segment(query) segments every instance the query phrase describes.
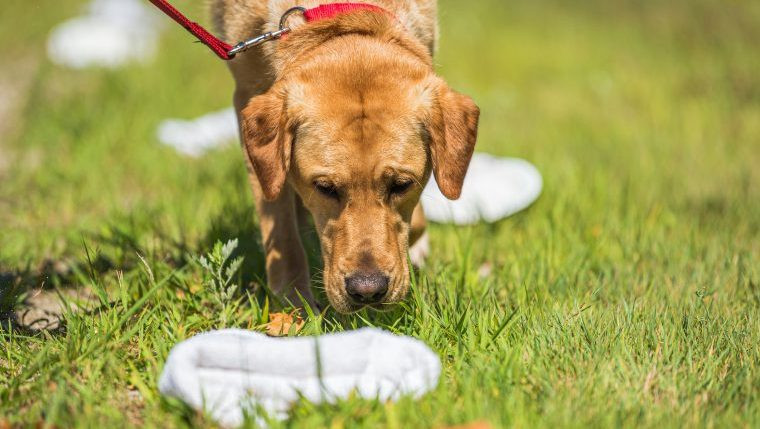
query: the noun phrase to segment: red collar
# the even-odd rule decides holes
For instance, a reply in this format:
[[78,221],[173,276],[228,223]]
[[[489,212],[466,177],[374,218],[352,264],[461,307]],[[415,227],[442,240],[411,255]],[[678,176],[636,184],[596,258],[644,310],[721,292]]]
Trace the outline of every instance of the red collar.
[[333,18],[339,15],[355,11],[365,10],[382,13],[388,11],[378,6],[365,3],[352,3],[330,3],[321,5],[304,11],[304,17],[307,22],[313,22]]
[[[148,0],[153,4],[205,44],[222,59],[231,60],[237,52],[241,52],[248,48],[270,40],[278,39],[283,35],[291,30],[281,24],[279,31],[270,32],[252,39],[238,43],[234,47],[212,35],[200,25],[191,21],[170,4],[168,0]],[[365,3],[352,3],[330,3],[321,5],[311,9],[299,8],[294,8],[302,12],[307,23],[333,18],[339,15],[356,11],[363,10],[390,13],[381,7]],[[284,18],[294,9],[285,13]]]

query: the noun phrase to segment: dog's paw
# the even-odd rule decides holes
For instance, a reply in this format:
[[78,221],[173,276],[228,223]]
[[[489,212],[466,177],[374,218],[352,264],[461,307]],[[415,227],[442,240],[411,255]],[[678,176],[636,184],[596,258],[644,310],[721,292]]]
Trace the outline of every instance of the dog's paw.
[[412,263],[414,267],[419,268],[424,268],[426,261],[426,259],[430,252],[430,247],[429,236],[426,231],[409,249],[409,256]]

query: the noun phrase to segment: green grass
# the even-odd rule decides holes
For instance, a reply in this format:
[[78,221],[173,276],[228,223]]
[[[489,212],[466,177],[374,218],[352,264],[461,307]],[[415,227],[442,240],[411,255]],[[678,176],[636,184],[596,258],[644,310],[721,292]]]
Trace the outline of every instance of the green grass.
[[[441,4],[442,36],[438,68],[454,87],[474,96],[483,111],[479,150],[532,160],[545,175],[546,192],[532,209],[498,224],[464,228],[433,226],[431,264],[415,277],[413,292],[404,307],[390,313],[341,316],[330,313],[308,321],[306,334],[373,325],[420,338],[440,354],[445,367],[439,388],[421,400],[382,404],[352,399],[334,406],[297,405],[285,427],[433,427],[485,419],[497,427],[756,427],[760,425],[760,142],[760,3],[751,1],[485,1],[469,2],[446,0]],[[228,326],[255,328],[267,318],[261,253],[239,148],[222,148],[199,160],[186,159],[156,143],[155,126],[165,117],[192,117],[230,104],[232,82],[223,64],[172,25],[163,35],[160,56],[150,63],[112,71],[70,71],[44,60],[45,36],[52,25],[77,13],[82,2],[42,0],[5,4],[0,19],[0,77],[21,63],[30,64],[21,112],[10,135],[0,136],[0,156],[13,157],[0,171],[0,276],[3,306],[16,305],[29,288],[89,288],[100,298],[87,311],[67,313],[63,330],[33,333],[4,326],[0,332],[0,421],[33,425],[42,421],[61,427],[151,426],[156,427],[213,426],[213,422],[159,395],[155,384],[172,345],[201,331]],[[197,263],[197,257],[236,237],[245,263],[235,280],[248,290],[233,301],[220,300],[211,275]],[[186,0],[178,5],[198,17],[202,9]],[[484,262],[494,266],[490,275],[481,279],[477,272]],[[310,253],[316,265],[319,256],[311,238]]]

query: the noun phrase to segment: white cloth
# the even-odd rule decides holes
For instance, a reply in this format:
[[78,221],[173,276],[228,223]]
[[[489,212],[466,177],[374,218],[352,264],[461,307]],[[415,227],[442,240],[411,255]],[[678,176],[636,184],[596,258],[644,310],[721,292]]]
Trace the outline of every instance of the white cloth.
[[47,45],[48,57],[57,64],[78,69],[94,66],[110,68],[118,68],[132,61],[145,61],[155,54],[157,41],[161,25],[155,12],[139,0],[92,0],[87,13],[64,22],[55,27],[50,34]]
[[347,397],[352,391],[364,398],[376,398],[382,401],[395,400],[404,395],[419,397],[436,386],[440,373],[440,359],[425,344],[414,338],[399,336],[373,328],[366,328],[361,330],[314,337],[271,338],[259,333],[239,330],[227,330],[200,334],[175,346],[169,356],[159,382],[160,393],[178,398],[196,409],[205,409],[212,417],[225,426],[237,426],[242,423],[245,410],[252,410],[258,404],[272,416],[284,419],[291,405],[301,396],[315,403],[328,402]]
[[461,198],[455,201],[448,200],[439,190],[437,184],[432,178],[424,190],[421,200],[426,218],[433,222],[463,225],[473,224],[480,221],[495,222],[505,218],[525,209],[535,202],[541,194],[543,183],[541,173],[530,163],[520,159],[495,157],[477,152],[473,157],[464,182]]
[[173,148],[182,154],[193,157],[200,157],[208,150],[235,141],[238,137],[238,128],[236,114],[232,108],[210,113],[192,120],[170,119],[164,120],[159,126],[157,135],[160,142]]

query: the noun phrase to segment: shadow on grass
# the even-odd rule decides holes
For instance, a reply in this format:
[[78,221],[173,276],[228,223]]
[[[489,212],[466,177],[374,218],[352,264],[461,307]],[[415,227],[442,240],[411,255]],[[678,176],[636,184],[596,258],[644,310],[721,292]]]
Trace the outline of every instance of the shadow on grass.
[[[243,290],[253,294],[258,302],[263,302],[267,296],[273,300],[266,287],[265,259],[260,234],[252,205],[230,201],[222,205],[208,223],[202,238],[192,239],[171,237],[159,223],[145,223],[145,218],[128,217],[114,220],[99,232],[84,232],[80,257],[66,257],[44,260],[36,266],[29,265],[0,271],[0,321],[6,329],[10,325],[16,330],[27,332],[32,328],[23,321],[22,313],[37,305],[28,296],[31,291],[55,294],[54,290],[63,291],[86,288],[92,284],[106,284],[105,278],[118,271],[126,273],[140,269],[143,257],[151,264],[160,264],[171,270],[180,269],[192,263],[194,259],[211,250],[215,243],[238,239],[238,246],[233,257],[243,256],[244,262],[238,276]],[[318,238],[310,223],[302,235],[314,280],[316,294],[322,302],[326,302],[320,283],[322,266]],[[60,320],[60,328],[55,331],[65,331],[65,320]],[[145,237],[152,237],[150,248],[145,246]]]

